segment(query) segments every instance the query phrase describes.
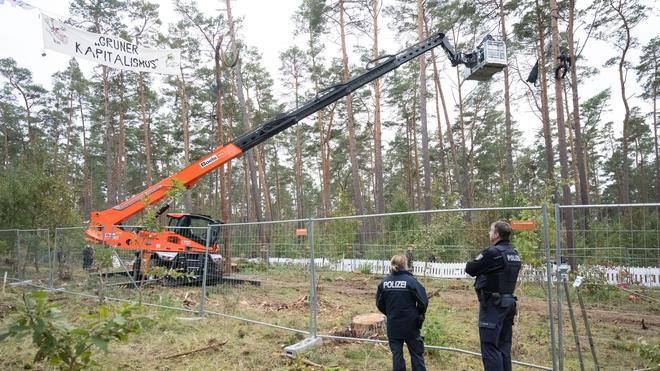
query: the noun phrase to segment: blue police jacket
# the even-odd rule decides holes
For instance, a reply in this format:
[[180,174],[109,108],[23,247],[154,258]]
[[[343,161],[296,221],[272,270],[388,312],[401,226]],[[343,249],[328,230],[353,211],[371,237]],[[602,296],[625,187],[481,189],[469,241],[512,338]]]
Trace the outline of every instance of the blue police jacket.
[[385,277],[378,286],[376,298],[376,304],[380,312],[387,316],[387,328],[388,338],[395,339],[406,339],[415,338],[420,335],[420,328],[424,318],[428,305],[428,298],[425,289],[414,277],[408,270],[400,270]]
[[465,272],[472,276],[476,276],[474,287],[478,291],[484,291],[489,293],[510,294],[514,292],[518,275],[521,268],[521,259],[517,251],[513,248],[508,240],[500,240],[494,245],[490,246],[482,251],[478,256],[466,264]]

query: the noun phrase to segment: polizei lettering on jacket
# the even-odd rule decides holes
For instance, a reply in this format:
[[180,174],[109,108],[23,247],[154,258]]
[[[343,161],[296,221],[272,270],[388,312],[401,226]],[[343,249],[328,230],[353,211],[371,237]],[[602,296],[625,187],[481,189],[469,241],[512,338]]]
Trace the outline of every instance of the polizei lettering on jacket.
[[200,167],[203,168],[214,162],[218,160],[218,156],[216,155],[212,155],[212,156],[201,162],[200,163]]
[[389,289],[405,289],[407,286],[407,282],[405,281],[385,281],[383,284],[384,288]]
[[522,262],[521,261],[521,259],[519,255],[518,255],[508,254],[510,255],[506,255],[508,261]]

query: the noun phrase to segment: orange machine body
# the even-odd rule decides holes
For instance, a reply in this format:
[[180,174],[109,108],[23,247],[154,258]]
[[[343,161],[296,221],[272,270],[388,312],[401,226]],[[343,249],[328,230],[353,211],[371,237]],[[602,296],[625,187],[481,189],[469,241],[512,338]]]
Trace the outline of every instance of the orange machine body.
[[[242,154],[242,149],[231,143],[221,147],[175,174],[151,186],[144,191],[132,197],[118,205],[103,211],[92,211],[89,226],[85,233],[87,240],[115,248],[135,250],[160,251],[165,252],[205,252],[206,246],[172,231],[153,232],[143,231],[133,232],[123,228],[122,224],[140,212],[144,210],[146,206],[152,205],[164,199],[168,190],[170,190],[175,179],[187,188],[191,188],[199,179],[208,173]],[[209,252],[213,253],[218,250],[218,246],[209,246]]]

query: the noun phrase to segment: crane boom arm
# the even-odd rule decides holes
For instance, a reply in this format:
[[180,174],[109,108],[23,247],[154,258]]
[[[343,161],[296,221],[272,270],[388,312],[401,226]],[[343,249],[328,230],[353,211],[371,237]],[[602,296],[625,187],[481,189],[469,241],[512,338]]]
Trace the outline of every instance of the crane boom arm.
[[249,132],[238,137],[229,143],[217,148],[210,154],[203,157],[177,173],[151,186],[142,192],[115,206],[106,210],[92,212],[87,236],[92,239],[100,241],[107,238],[100,231],[116,231],[115,226],[124,222],[131,217],[144,210],[146,206],[156,203],[163,199],[173,184],[173,178],[183,184],[186,188],[190,188],[203,176],[273,136],[292,126],[304,118],[320,110],[342,98],[359,88],[379,78],[415,58],[440,45],[446,53],[453,66],[466,62],[463,53],[456,54],[443,32],[437,32],[426,39],[393,55],[384,56],[373,62],[378,62],[373,66],[367,65],[367,71],[345,82],[326,89],[314,98],[296,109],[282,115]]

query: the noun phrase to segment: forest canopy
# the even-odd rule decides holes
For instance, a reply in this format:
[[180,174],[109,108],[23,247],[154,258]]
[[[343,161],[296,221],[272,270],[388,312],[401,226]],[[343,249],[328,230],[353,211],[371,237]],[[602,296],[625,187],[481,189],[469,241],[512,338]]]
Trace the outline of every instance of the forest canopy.
[[[211,215],[225,221],[268,220],[453,208],[563,204],[642,203],[660,201],[657,106],[660,79],[660,36],[648,37],[649,17],[660,10],[653,2],[597,0],[579,9],[574,1],[347,1],[299,0],[294,14],[264,26],[264,30],[286,21],[294,24],[289,47],[279,52],[279,60],[264,60],[260,50],[243,40],[243,20],[251,16],[231,17],[231,1],[209,8],[193,1],[178,0],[173,2],[70,0],[66,23],[87,31],[119,37],[132,44],[182,51],[178,75],[163,75],[118,70],[72,59],[47,81],[37,81],[35,73],[11,56],[17,51],[0,46],[0,228],[71,226],[87,220],[91,211],[111,208],[249,130],[317,96],[324,88],[346,80],[364,70],[366,62],[397,51],[437,30],[445,31],[457,50],[471,50],[489,33],[505,41],[508,52],[508,67],[489,81],[476,83],[465,79],[438,48],[314,114],[204,178],[175,205],[175,209]],[[558,56],[566,55],[565,77],[557,79]],[[538,69],[537,81],[529,82],[531,68]],[[599,55],[586,55],[585,50],[600,49]]]

